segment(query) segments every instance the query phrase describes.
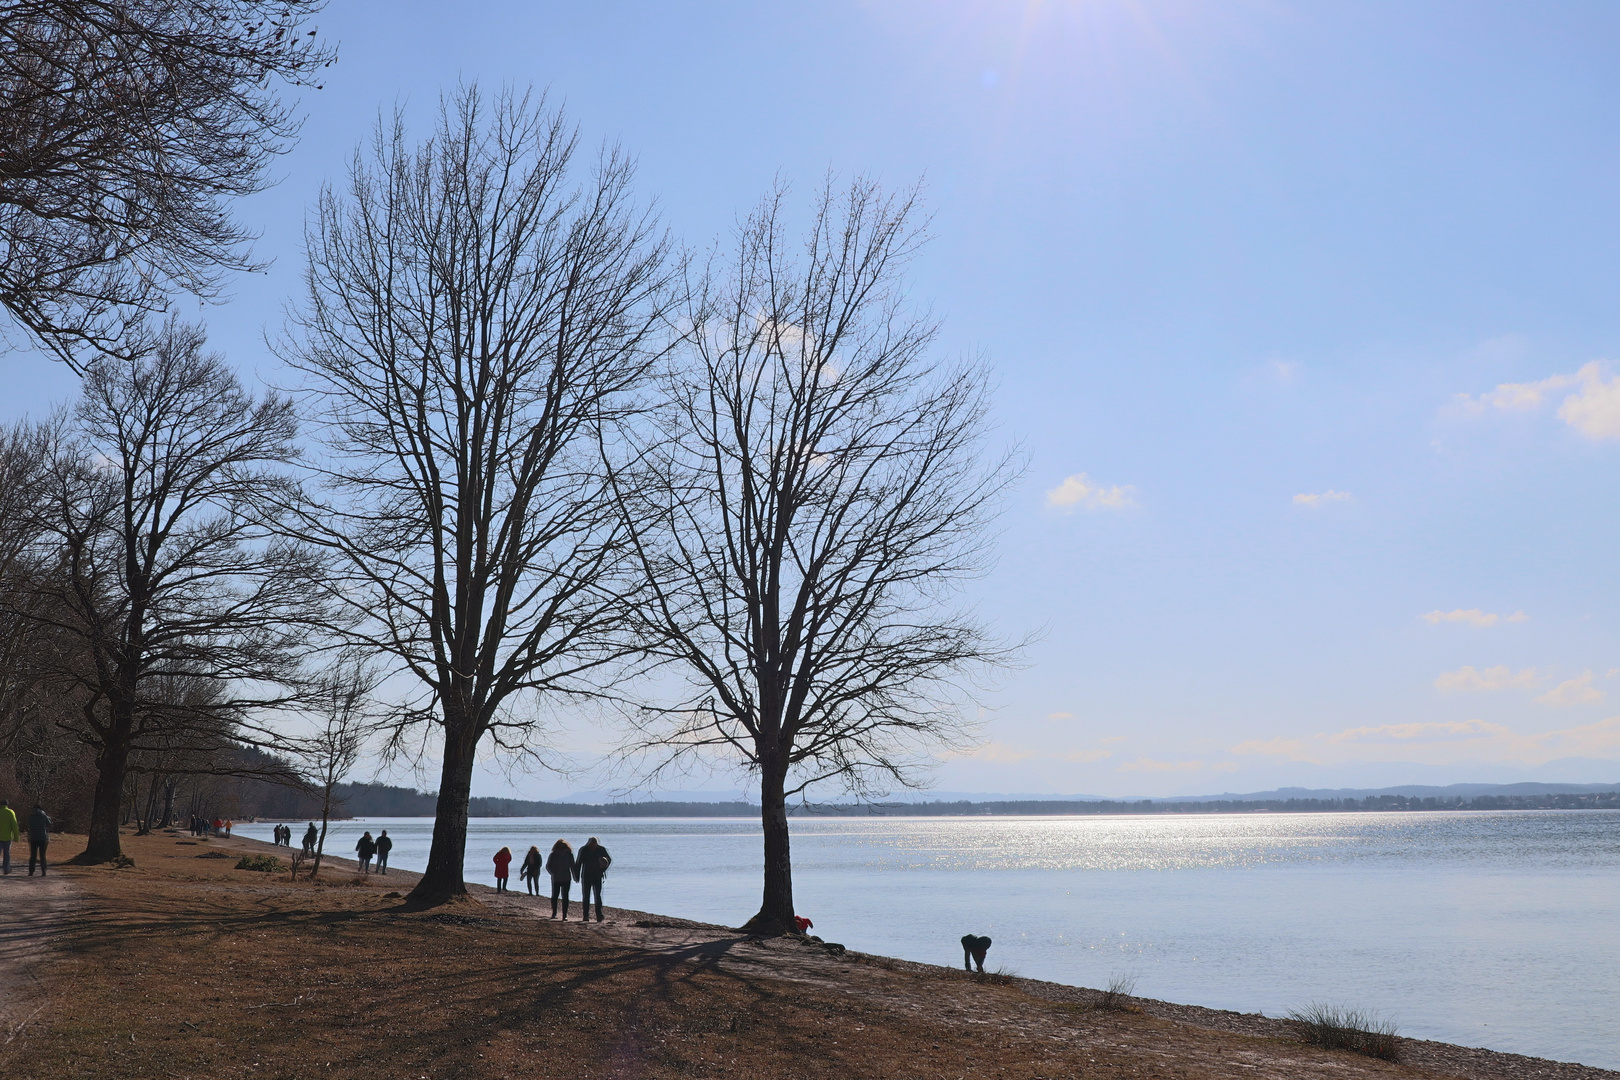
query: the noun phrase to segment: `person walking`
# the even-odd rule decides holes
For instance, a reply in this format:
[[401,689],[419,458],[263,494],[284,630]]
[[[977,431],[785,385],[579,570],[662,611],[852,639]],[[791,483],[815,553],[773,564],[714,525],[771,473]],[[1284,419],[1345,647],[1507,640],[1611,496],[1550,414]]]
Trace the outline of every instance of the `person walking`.
[[558,903],[560,897],[562,920],[566,921],[570,903],[571,885],[575,871],[574,852],[565,839],[558,839],[551,850],[545,864],[551,883],[552,918],[558,918]]
[[367,830],[358,841],[355,849],[359,857],[362,873],[369,873],[371,861],[376,851],[376,843]]
[[527,893],[531,895],[538,895],[538,879],[542,866],[542,859],[537,846],[531,846],[526,855],[520,870],[520,876],[524,881]]
[[382,830],[376,841],[376,864],[378,873],[386,875],[388,859],[393,843],[389,837],[386,830]]
[[590,917],[591,898],[594,891],[596,906],[596,919],[598,923],[604,921],[602,895],[603,879],[612,861],[610,854],[594,837],[590,837],[579,851],[574,870],[574,876],[582,885],[583,919],[588,922]]
[[10,808],[8,800],[0,799],[0,874],[9,875],[10,864],[11,844],[21,836],[20,826],[14,811]]
[[319,834],[314,823],[310,822],[302,840],[303,852],[305,856],[313,856],[319,839]]
[[509,866],[512,859],[512,854],[509,848],[503,846],[493,857],[498,893],[507,891],[509,872]]
[[36,857],[38,861],[40,876],[45,876],[47,871],[46,856],[52,822],[40,804],[35,803],[28,819],[29,861],[29,876],[33,876]]

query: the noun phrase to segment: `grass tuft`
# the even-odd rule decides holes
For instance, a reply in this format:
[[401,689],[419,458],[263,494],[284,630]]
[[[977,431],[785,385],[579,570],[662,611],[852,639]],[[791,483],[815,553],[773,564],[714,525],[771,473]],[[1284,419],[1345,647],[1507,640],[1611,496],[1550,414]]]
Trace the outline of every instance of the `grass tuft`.
[[1302,1040],[1308,1044],[1326,1049],[1342,1049],[1392,1062],[1399,1061],[1401,1048],[1396,1026],[1393,1022],[1366,1010],[1317,1003],[1289,1013],[1288,1018],[1300,1026]]
[[235,865],[234,869],[272,873],[278,873],[287,869],[280,860],[272,855],[244,855]]
[[1103,990],[1096,1006],[1098,1009],[1110,1011],[1137,1011],[1137,1007],[1132,1002],[1138,978],[1135,974],[1117,974],[1112,976],[1107,988]]

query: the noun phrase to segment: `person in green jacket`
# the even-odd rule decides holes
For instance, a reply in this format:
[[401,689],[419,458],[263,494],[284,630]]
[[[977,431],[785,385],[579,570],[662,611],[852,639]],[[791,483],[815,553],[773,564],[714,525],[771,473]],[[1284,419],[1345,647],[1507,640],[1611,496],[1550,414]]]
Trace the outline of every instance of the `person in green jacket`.
[[0,874],[9,875],[10,865],[11,843],[20,838],[20,829],[17,817],[6,800],[0,799]]

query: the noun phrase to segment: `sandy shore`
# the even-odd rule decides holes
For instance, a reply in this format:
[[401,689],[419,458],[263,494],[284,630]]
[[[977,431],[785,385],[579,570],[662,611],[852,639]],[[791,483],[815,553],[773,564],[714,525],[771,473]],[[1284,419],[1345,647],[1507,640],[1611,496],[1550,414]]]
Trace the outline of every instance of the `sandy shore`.
[[[0,969],[7,973],[0,1002],[6,1020],[0,1067],[10,1077],[528,1077],[1008,1077],[1035,1080],[1062,1077],[1465,1077],[1471,1080],[1620,1080],[1620,1072],[1407,1039],[1401,1065],[1304,1046],[1288,1021],[1139,999],[1125,1012],[1100,1009],[1098,991],[1017,978],[977,977],[949,968],[826,949],[798,939],[756,939],[733,929],[615,908],[603,924],[552,921],[548,901],[474,885],[469,900],[431,911],[409,911],[399,901],[418,876],[402,870],[363,878],[350,859],[329,859],[317,884],[233,869],[237,855],[277,850],[247,839],[195,841],[181,834],[127,838],[132,869],[61,867],[47,883],[14,874],[0,881]],[[63,836],[52,852],[65,860],[83,841]]]

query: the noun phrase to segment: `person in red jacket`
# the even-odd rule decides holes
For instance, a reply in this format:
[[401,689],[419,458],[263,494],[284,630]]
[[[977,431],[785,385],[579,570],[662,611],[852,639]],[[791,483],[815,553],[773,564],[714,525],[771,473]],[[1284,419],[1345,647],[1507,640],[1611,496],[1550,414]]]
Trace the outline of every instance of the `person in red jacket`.
[[509,865],[512,859],[512,854],[508,847],[504,847],[494,855],[495,874],[497,885],[497,892],[507,891],[509,872]]

